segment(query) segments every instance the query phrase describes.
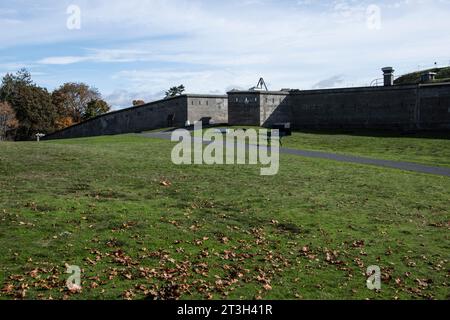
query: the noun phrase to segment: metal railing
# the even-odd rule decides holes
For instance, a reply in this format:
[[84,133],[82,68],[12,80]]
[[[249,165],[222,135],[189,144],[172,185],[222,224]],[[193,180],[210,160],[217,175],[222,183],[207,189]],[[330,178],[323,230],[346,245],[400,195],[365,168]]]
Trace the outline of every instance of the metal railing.
[[[384,86],[384,78],[379,78],[374,80],[370,83],[370,87]],[[394,81],[398,79],[404,75],[400,75],[402,76],[396,76],[394,77]]]
[[384,79],[382,78],[378,79],[374,79],[370,84],[370,87],[383,86],[384,84]]

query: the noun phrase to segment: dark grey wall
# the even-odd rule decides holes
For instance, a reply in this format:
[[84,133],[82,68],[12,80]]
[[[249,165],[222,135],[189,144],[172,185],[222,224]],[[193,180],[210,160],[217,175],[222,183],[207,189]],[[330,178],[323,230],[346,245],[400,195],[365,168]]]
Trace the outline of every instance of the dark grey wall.
[[[443,129],[450,130],[450,83],[438,84],[382,87],[371,87],[283,92],[235,91],[229,92],[228,96],[206,95],[185,95],[111,113],[104,115],[47,136],[46,139],[59,139],[130,133],[139,132],[173,126],[182,128],[188,119],[191,123],[209,118],[217,123],[227,123],[233,125],[271,126],[276,123],[290,122],[295,129],[309,128],[314,129],[326,128],[333,129],[341,128],[396,129],[406,130],[417,129]],[[169,124],[168,117],[175,119]]]
[[228,92],[228,108],[229,112],[228,116],[229,124],[232,125],[239,125],[260,126],[260,92]]
[[303,91],[292,96],[293,103],[292,107],[293,121],[292,121],[294,128],[359,128],[392,129],[400,128],[411,129],[414,123],[414,109],[416,105],[416,94],[417,88],[414,86],[406,87],[376,87],[321,90]]
[[402,86],[380,87],[370,87],[335,89],[314,90],[286,92],[276,92],[234,91],[229,93],[229,120],[231,125],[259,125],[268,127],[276,123],[290,122],[295,129],[343,129],[360,128],[389,130],[444,129],[450,129],[450,83],[440,84]]
[[418,99],[418,107],[416,116],[417,126],[420,129],[450,129],[450,84],[437,84],[433,85],[421,85],[420,87]]
[[144,105],[130,108],[106,114],[60,131],[46,137],[46,139],[61,139],[108,135],[112,135],[138,132],[160,128],[168,127],[168,117],[173,115],[175,119],[174,125],[179,126],[183,126],[187,118],[187,96],[181,96],[174,98],[158,101]]
[[292,95],[292,123],[295,128],[357,128],[380,129],[398,129],[402,130],[421,129],[450,129],[449,107],[450,83],[441,85],[433,85],[376,87],[301,91]]

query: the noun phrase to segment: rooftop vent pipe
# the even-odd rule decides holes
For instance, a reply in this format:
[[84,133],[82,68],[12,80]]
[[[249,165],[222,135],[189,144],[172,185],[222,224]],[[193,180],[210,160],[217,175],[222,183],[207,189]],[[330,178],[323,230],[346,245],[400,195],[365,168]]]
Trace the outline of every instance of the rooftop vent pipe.
[[384,67],[386,68],[382,68],[384,79],[384,86],[393,86],[394,84],[394,74],[395,70],[391,67]]
[[424,83],[429,83],[434,81],[436,77],[437,73],[433,72],[426,72],[421,75],[421,82]]

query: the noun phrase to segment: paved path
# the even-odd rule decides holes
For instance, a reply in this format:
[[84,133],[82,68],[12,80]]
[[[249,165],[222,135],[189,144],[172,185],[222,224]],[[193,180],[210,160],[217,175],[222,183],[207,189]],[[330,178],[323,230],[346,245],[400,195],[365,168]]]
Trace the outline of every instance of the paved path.
[[[280,153],[312,158],[323,159],[342,162],[378,166],[409,171],[444,176],[450,177],[450,168],[423,165],[415,163],[386,160],[377,159],[347,155],[343,155],[325,152],[300,150],[285,148],[280,148]],[[140,135],[152,138],[171,140],[171,132],[157,132],[155,133],[143,133]],[[206,144],[211,143],[207,141],[202,142]]]

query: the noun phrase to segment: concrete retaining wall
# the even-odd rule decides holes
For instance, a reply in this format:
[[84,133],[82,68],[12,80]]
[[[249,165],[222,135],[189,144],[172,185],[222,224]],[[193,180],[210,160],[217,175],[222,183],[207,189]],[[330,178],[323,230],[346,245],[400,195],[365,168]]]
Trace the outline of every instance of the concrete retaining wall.
[[183,127],[188,119],[192,124],[198,121],[212,120],[216,123],[229,123],[230,125],[263,126],[269,127],[276,123],[290,122],[294,129],[355,129],[408,130],[450,130],[450,83],[432,84],[401,86],[369,87],[319,90],[266,92],[262,91],[231,91],[228,96],[206,95],[185,95],[111,113],[104,115],[47,136],[46,139],[59,139],[131,133],[170,127]]
[[113,135],[140,132],[169,127],[184,127],[188,119],[193,123],[202,119],[202,118],[209,117],[218,123],[228,123],[227,96],[199,95],[183,95],[176,97],[162,100],[150,103],[140,106],[109,113],[68,128],[47,136],[45,139],[62,139],[86,137],[106,135]]
[[228,94],[229,125],[269,126],[275,123],[286,122],[291,122],[291,113],[290,92],[276,92],[254,91],[234,91],[229,93]]
[[388,130],[435,130],[450,129],[450,83],[436,84],[401,86],[369,87],[282,92],[234,91],[229,93],[229,120],[231,125],[271,126],[276,123],[290,122],[294,129],[365,129]]
[[304,91],[293,94],[292,98],[292,126],[297,129],[306,128],[340,128],[344,129],[351,128],[415,130],[426,129],[450,129],[450,84],[438,84],[432,85],[352,88],[342,89],[318,90]]
[[416,117],[417,125],[419,129],[450,129],[450,84],[437,84],[433,85],[421,85],[418,96],[418,103],[419,107],[416,112],[417,112]]
[[259,126],[261,122],[260,121],[260,109],[260,96],[259,92],[237,92],[233,91],[233,92],[228,93],[228,108],[229,112],[228,115],[229,125],[240,125]]
[[195,123],[197,121],[201,121],[206,119],[211,120],[218,124],[224,124],[228,123],[228,96],[209,96],[207,97],[203,96],[189,95],[187,98],[188,114],[188,118],[191,124]]
[[292,122],[292,104],[291,97],[289,92],[284,92],[270,93],[262,92],[260,95],[260,126],[264,126],[269,127],[277,123],[283,123]]
[[294,128],[340,128],[344,129],[351,128],[386,129],[413,129],[415,125],[414,110],[416,107],[417,86],[412,86],[403,87],[377,87],[325,90],[321,90],[303,91],[292,96],[292,123]]

